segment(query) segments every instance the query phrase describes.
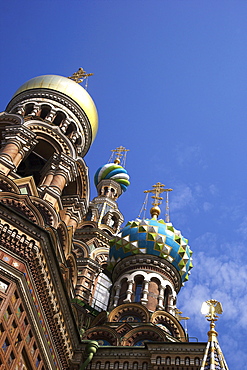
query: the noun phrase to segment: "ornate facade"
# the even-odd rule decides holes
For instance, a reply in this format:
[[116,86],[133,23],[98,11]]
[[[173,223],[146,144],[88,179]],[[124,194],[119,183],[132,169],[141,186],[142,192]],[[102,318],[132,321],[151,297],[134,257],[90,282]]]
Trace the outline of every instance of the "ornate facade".
[[[123,216],[116,202],[129,185],[129,177],[123,165],[124,148],[118,148],[111,162],[99,168],[95,176],[95,185],[99,194],[90,202],[88,169],[83,159],[96,135],[98,122],[97,111],[93,101],[85,89],[78,83],[81,71],[69,78],[52,75],[42,76],[31,79],[18,89],[0,117],[1,148],[0,155],[0,369],[73,369],[193,370],[208,369],[211,363],[207,356],[210,350],[206,343],[190,342],[187,334],[180,322],[182,318],[176,306],[176,298],[182,286],[188,279],[192,265],[192,252],[187,241],[170,221],[159,219],[158,195],[165,190],[157,184],[153,191],[155,200],[150,219],[139,219],[129,222],[122,230]],[[209,369],[228,369],[223,359],[220,366]],[[219,348],[216,335],[211,335]]]

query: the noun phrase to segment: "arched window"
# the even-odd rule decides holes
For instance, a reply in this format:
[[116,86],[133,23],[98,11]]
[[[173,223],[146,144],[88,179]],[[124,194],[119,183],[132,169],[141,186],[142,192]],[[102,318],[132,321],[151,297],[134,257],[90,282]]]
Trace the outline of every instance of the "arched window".
[[167,365],[171,365],[171,357],[166,357],[165,365],[166,364]]
[[146,362],[145,361],[142,365],[142,370],[147,370],[148,368],[148,363]]
[[156,358],[156,363],[157,365],[161,365],[161,357],[160,356]]
[[187,357],[185,359],[185,365],[188,366],[190,365],[190,359],[191,358]]
[[109,369],[110,367],[110,362],[108,360],[105,364],[105,369]]
[[138,362],[134,362],[133,365],[133,370],[137,370],[138,368]]
[[197,356],[194,361],[194,364],[197,366],[201,365],[200,364],[200,360]]
[[17,174],[22,177],[33,176],[36,185],[38,186],[40,182],[41,178],[42,171],[47,162],[53,155],[55,151],[55,149],[53,145],[44,140],[40,139],[37,144],[34,148],[32,152],[20,163],[17,169]]
[[64,113],[62,112],[57,112],[55,117],[53,121],[53,124],[57,126],[61,125],[61,124],[65,119],[66,117]]
[[127,280],[125,277],[121,282],[121,287],[119,295],[119,298],[118,305],[122,304],[125,299],[126,299],[127,295],[127,291],[128,285]]
[[114,370],[118,370],[119,368],[119,362],[118,361],[114,363]]
[[42,105],[41,108],[40,114],[40,118],[45,119],[47,117],[51,110],[51,107],[47,105]]
[[25,111],[24,115],[26,116],[32,113],[34,106],[34,104],[32,103],[30,103],[25,106]]
[[101,362],[100,364],[99,360],[96,364],[96,368],[97,370],[100,369]]
[[180,357],[176,357],[175,360],[175,365],[180,365]]
[[143,278],[142,276],[138,276],[137,278],[136,276],[135,283],[135,295],[134,300],[135,302],[139,302],[141,301],[143,286]]
[[70,123],[67,128],[65,134],[67,137],[72,137],[73,133],[77,132],[76,131],[76,126],[74,122],[70,122]]
[[128,370],[129,364],[127,361],[125,362],[124,362],[123,366],[123,370]]
[[97,309],[99,311],[106,310],[107,308],[110,293],[111,281],[108,276],[101,272],[98,278],[95,291],[93,296],[92,307]]
[[164,303],[165,311],[169,311],[168,310],[170,303],[170,299],[172,294],[172,290],[171,290],[170,286],[167,286],[164,293]]

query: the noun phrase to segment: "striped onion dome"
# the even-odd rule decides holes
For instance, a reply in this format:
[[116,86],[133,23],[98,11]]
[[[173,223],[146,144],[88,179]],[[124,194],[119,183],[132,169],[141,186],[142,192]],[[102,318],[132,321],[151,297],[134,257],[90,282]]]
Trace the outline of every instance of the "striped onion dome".
[[120,165],[116,163],[108,163],[98,169],[95,174],[94,179],[95,186],[97,187],[101,180],[108,179],[114,180],[115,181],[120,184],[122,191],[126,191],[130,183],[129,180],[129,176],[126,170]]

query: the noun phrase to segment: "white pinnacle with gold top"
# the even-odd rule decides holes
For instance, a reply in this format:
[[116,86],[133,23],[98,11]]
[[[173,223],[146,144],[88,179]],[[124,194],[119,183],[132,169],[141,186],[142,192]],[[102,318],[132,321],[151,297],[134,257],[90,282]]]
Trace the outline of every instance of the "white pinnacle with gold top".
[[202,306],[201,311],[205,316],[210,323],[210,329],[208,333],[208,342],[205,351],[200,370],[229,370],[223,354],[222,352],[217,338],[218,334],[215,329],[215,321],[217,321],[219,317],[217,314],[222,314],[223,311],[221,303],[216,300],[212,299],[205,302],[203,302]]

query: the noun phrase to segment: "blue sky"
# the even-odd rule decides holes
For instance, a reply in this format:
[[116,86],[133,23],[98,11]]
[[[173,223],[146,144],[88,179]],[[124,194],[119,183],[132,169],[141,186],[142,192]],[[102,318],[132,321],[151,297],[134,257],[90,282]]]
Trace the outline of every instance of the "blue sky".
[[[224,312],[217,324],[220,344],[230,368],[237,370],[247,369],[247,356],[245,347],[247,323],[247,275],[245,265],[247,238],[247,179],[246,175],[247,135],[247,2],[236,0],[194,0],[153,0],[43,1],[0,1],[1,16],[0,29],[1,38],[0,75],[1,90],[0,105],[2,111],[17,88],[28,79],[43,74],[57,74],[68,76],[81,67],[95,75],[89,79],[88,91],[95,101],[99,115],[99,131],[95,141],[85,159],[90,169],[91,180],[98,167],[108,162],[110,150],[122,145],[129,149],[126,167],[131,177],[131,186],[118,202],[126,221],[136,218],[144,200],[143,192],[158,181],[174,189],[170,197],[170,207],[171,221],[189,241],[194,254],[194,267],[190,279],[179,295],[178,306],[190,319],[188,323],[189,335],[203,341],[207,340],[208,324],[200,313],[200,307],[203,300],[213,298],[222,302]],[[92,180],[92,198],[95,194]]]

